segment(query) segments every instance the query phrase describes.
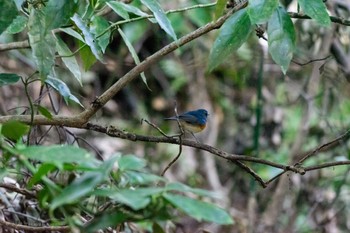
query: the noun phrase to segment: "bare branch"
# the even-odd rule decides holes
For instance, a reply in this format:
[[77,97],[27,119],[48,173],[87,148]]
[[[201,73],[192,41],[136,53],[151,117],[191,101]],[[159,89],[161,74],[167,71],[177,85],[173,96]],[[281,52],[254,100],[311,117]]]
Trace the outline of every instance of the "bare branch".
[[0,187],[1,187],[8,190],[19,193],[30,198],[35,198],[36,196],[36,192],[30,191],[22,188],[18,188],[17,186],[11,184],[1,183],[0,182]]
[[164,47],[146,59],[123,76],[100,96],[96,98],[90,106],[83,112],[75,116],[55,116],[51,119],[38,115],[35,116],[32,122],[29,115],[2,116],[0,118],[0,124],[11,120],[15,120],[23,123],[37,125],[58,125],[72,127],[78,127],[83,125],[88,122],[90,118],[112,98],[116,94],[129,83],[135,79],[152,65],[168,54],[182,46],[207,33],[218,28],[220,28],[227,18],[237,11],[247,6],[247,0],[238,5],[216,21],[207,24],[188,34]]
[[[347,20],[343,18],[332,16],[330,16],[330,20],[334,23],[336,23],[341,24],[346,26],[350,26],[350,20]],[[293,12],[288,12],[288,13],[291,18],[306,19],[311,19],[311,17],[307,15],[299,13]]]
[[46,226],[38,227],[22,225],[9,222],[0,219],[0,226],[3,226],[7,228],[12,229],[19,230],[27,232],[45,232],[49,231],[49,232],[53,231],[62,232],[70,232],[70,227],[66,226]]

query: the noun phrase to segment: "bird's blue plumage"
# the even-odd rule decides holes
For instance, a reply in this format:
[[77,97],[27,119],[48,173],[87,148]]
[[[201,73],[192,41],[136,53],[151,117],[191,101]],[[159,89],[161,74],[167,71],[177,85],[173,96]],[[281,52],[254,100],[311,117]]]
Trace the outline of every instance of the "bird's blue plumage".
[[208,112],[204,109],[197,109],[199,110],[189,111],[184,113],[177,116],[169,117],[170,118],[165,118],[165,120],[176,120],[178,119],[184,129],[192,133],[200,132],[201,131],[205,128],[207,120]]

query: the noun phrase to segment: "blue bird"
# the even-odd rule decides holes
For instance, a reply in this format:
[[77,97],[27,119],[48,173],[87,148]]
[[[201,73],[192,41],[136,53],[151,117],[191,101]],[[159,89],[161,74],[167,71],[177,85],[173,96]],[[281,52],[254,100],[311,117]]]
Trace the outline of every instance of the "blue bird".
[[208,114],[207,110],[203,109],[197,109],[199,110],[189,111],[184,113],[177,116],[173,116],[168,118],[165,118],[165,120],[178,120],[180,123],[182,128],[187,131],[189,132],[196,138],[193,133],[197,133],[200,132],[205,129],[207,121]]

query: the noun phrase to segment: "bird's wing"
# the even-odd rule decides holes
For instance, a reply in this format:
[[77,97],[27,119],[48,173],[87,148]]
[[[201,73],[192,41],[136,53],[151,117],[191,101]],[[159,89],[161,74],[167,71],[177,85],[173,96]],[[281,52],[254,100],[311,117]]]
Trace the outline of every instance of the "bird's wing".
[[184,114],[179,116],[179,120],[184,121],[190,123],[198,123],[198,121],[197,117],[194,116],[189,114]]

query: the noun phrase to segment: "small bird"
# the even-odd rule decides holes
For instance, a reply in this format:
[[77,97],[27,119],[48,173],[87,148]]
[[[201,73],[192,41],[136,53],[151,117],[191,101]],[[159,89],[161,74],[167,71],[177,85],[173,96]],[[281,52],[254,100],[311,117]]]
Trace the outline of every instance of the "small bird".
[[197,133],[200,132],[205,129],[207,121],[208,114],[207,110],[203,109],[197,109],[199,110],[189,111],[184,113],[177,116],[173,116],[168,118],[165,118],[165,120],[178,120],[183,128],[185,130],[191,133],[194,138],[196,138],[193,133]]

